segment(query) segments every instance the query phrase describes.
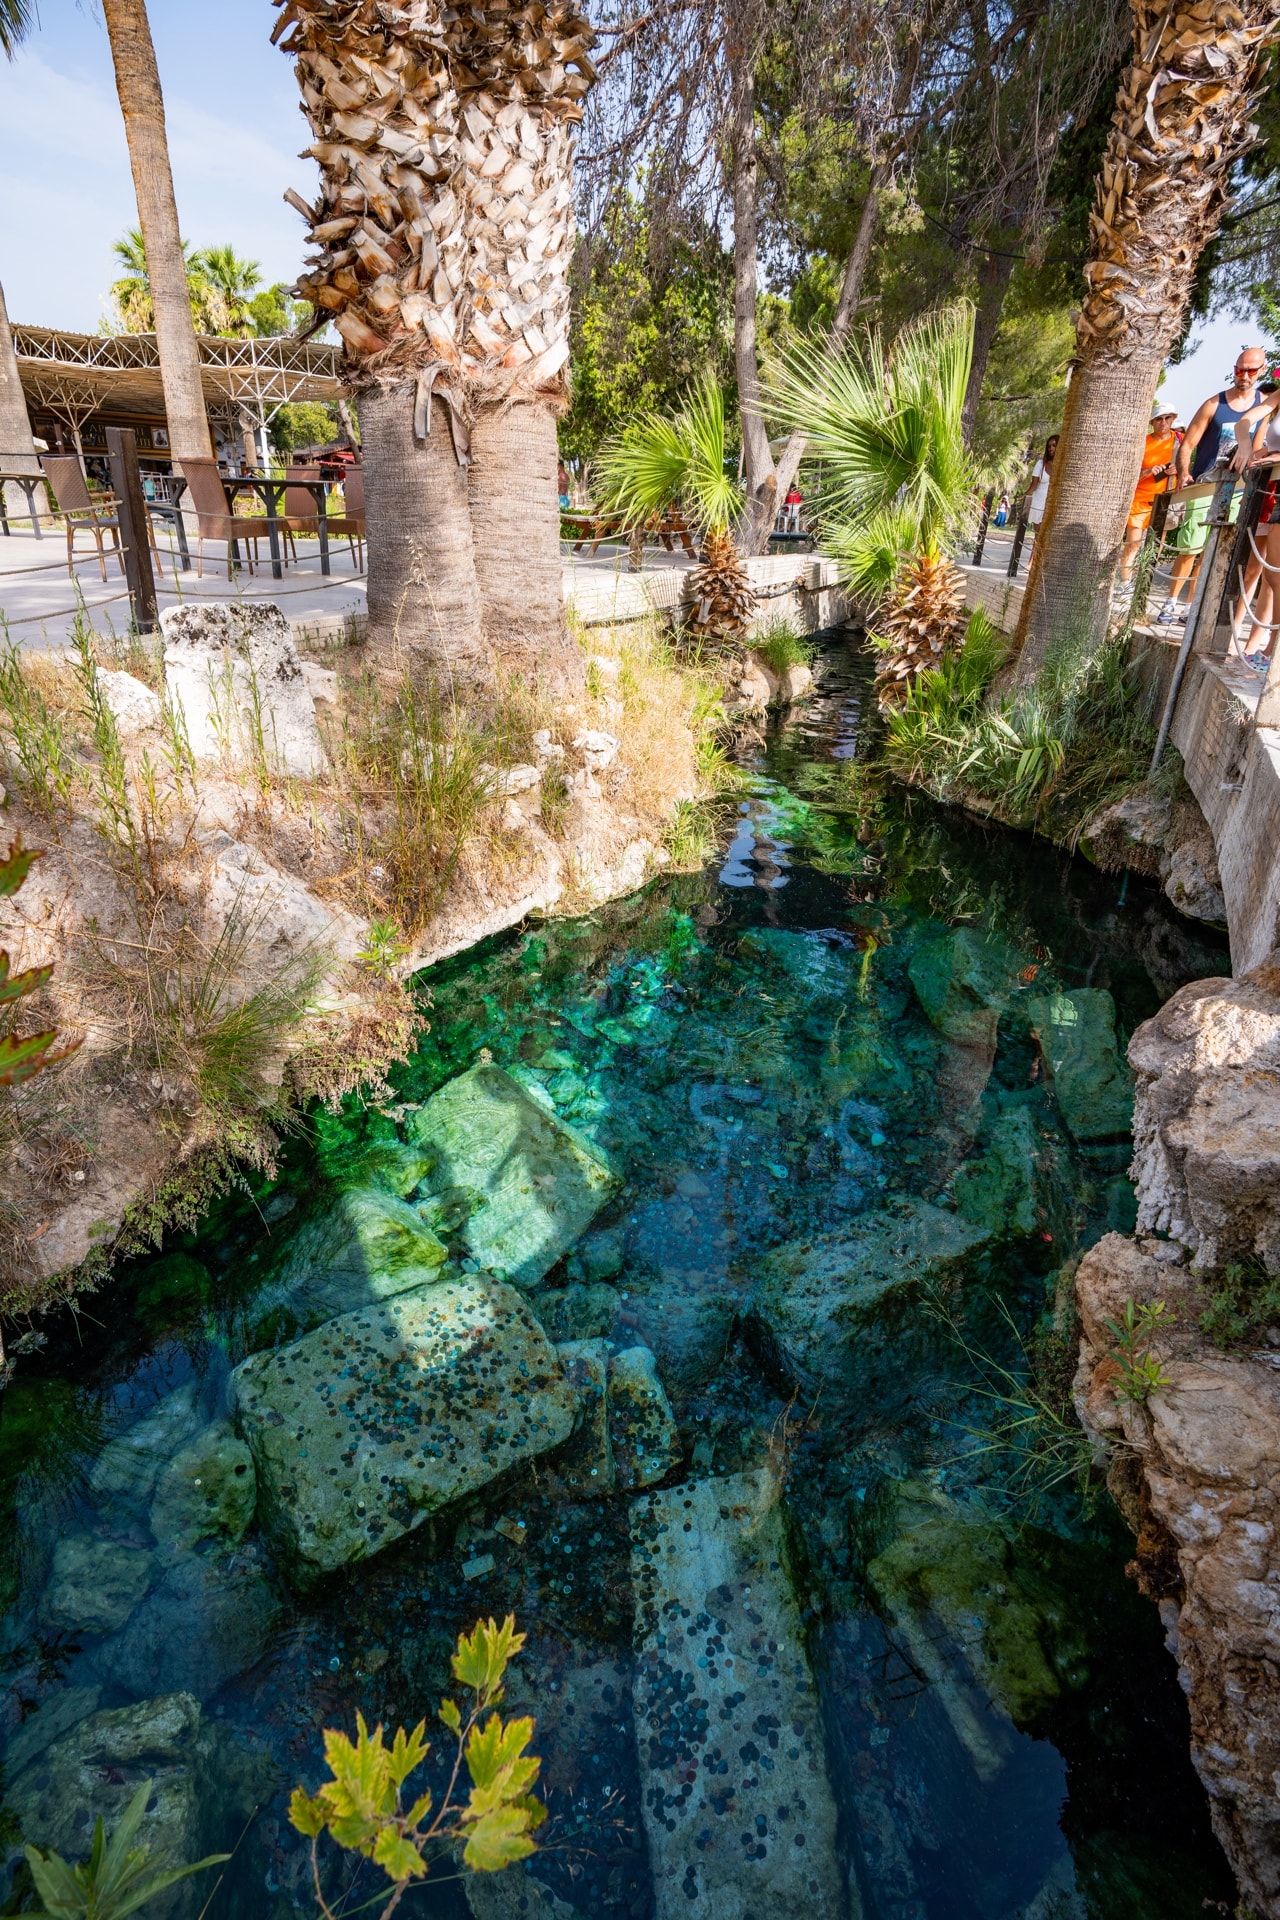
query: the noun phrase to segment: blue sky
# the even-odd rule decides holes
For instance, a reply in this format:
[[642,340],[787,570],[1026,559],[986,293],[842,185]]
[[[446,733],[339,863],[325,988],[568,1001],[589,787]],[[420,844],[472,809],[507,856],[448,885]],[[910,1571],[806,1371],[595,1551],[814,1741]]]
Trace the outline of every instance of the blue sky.
[[[137,221],[126,147],[115,94],[105,28],[94,0],[40,0],[40,25],[11,64],[0,58],[0,126],[4,131],[3,191],[0,195],[0,279],[14,320],[93,331],[106,311],[106,289],[114,276],[111,242]],[[165,98],[182,233],[196,246],[225,243],[261,262],[265,283],[293,279],[301,263],[303,223],[281,200],[289,185],[311,197],[315,165],[295,157],[308,138],[290,62],[269,44],[277,10],[267,0],[148,0]],[[1179,407],[1184,422],[1206,394],[1224,385],[1239,346],[1253,336],[1249,326],[1221,317],[1198,327],[1193,354],[1167,374],[1160,396]]]
[[[106,32],[95,0],[39,0],[39,24],[11,64],[0,57],[0,126],[3,130],[3,191],[0,195],[0,277],[12,319],[93,331],[106,310],[106,289],[114,277],[111,243],[137,219],[122,123],[116,99]],[[277,12],[268,0],[150,0],[149,9],[165,100],[182,234],[197,246],[226,243],[262,263],[265,281],[292,280],[301,264],[304,224],[281,200],[288,185],[311,197],[315,164],[295,157],[309,139],[290,62],[269,43]]]

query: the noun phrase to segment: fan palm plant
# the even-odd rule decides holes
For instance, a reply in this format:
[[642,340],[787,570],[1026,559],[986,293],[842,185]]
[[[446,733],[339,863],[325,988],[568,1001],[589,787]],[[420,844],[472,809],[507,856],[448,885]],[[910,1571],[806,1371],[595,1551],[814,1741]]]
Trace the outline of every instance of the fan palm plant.
[[0,0],[0,49],[11,59],[17,47],[34,22],[36,13],[34,0]]
[[622,515],[626,527],[638,528],[679,500],[696,525],[703,549],[700,564],[691,577],[692,614],[688,623],[697,638],[743,638],[756,601],[733,533],[744,507],[744,489],[729,471],[724,392],[710,376],[691,390],[679,412],[671,418],[654,412],[644,415],[606,447],[601,458],[602,505]]
[[946,541],[961,525],[972,502],[975,476],[963,439],[963,409],[971,362],[974,318],[972,304],[959,301],[906,327],[888,351],[877,334],[840,351],[820,344],[793,352],[774,380],[776,404],[790,429],[805,434],[810,458],[821,463],[820,519],[825,547],[841,561],[847,586],[876,610],[873,638],[886,656],[876,684],[883,705],[899,702],[921,670],[937,666],[959,643],[964,630],[963,580],[946,553]]

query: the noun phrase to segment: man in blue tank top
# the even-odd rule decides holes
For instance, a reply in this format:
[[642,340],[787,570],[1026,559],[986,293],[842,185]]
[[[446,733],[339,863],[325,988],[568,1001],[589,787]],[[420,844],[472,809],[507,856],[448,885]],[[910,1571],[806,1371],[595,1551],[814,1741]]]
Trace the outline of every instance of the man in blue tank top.
[[[1221,453],[1234,452],[1234,427],[1256,403],[1258,383],[1268,364],[1264,348],[1249,346],[1238,353],[1230,386],[1209,397],[1199,408],[1188,426],[1176,459],[1178,489],[1209,479]],[[1206,499],[1187,502],[1183,521],[1174,538],[1177,555],[1170,580],[1169,595],[1156,617],[1156,625],[1170,625],[1185,618],[1187,607],[1178,605],[1185,586],[1188,604],[1194,587],[1194,573],[1208,537],[1207,516],[1210,500]]]

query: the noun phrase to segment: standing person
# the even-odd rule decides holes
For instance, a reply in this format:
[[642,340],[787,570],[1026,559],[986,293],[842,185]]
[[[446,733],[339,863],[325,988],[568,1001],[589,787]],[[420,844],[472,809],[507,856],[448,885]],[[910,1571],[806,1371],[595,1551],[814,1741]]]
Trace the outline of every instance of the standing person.
[[1024,499],[1024,508],[1028,526],[1034,538],[1043,519],[1048,495],[1053,461],[1059,442],[1059,435],[1053,434],[1046,440],[1043,451],[1032,467],[1028,489]]
[[561,458],[558,462],[558,487],[559,505],[562,511],[570,508],[572,501],[571,479],[564,462]]
[[[1273,647],[1280,578],[1280,488],[1273,479],[1262,505],[1254,549],[1247,564],[1243,585],[1243,601],[1237,604],[1233,640],[1230,650],[1258,671],[1266,672]],[[1280,462],[1280,387],[1268,384],[1261,387],[1259,402],[1242,417],[1235,430],[1238,444],[1230,465],[1237,473],[1249,466]],[[1237,639],[1256,586],[1249,639]]]
[[786,530],[797,534],[800,530],[800,510],[803,503],[803,496],[794,479],[785,497],[786,521]]
[[1167,491],[1173,480],[1179,441],[1174,429],[1176,409],[1157,406],[1152,414],[1144,447],[1142,466],[1127,524],[1119,571],[1119,586],[1123,589],[1129,586],[1134,562],[1150,524],[1155,497],[1160,491]]
[[[1178,490],[1204,481],[1213,471],[1223,447],[1223,438],[1257,402],[1257,386],[1267,366],[1267,355],[1262,347],[1248,346],[1237,355],[1231,384],[1202,403],[1190,422],[1176,457]],[[1200,557],[1208,538],[1207,518],[1210,500],[1208,496],[1188,502],[1183,521],[1173,541],[1177,552],[1167,599],[1156,616],[1156,624],[1167,625],[1185,617],[1186,607],[1179,607],[1185,586],[1188,606]]]
[[1001,495],[995,515],[994,524],[997,528],[1002,528],[1007,524],[1009,515],[1009,501],[1007,495]]

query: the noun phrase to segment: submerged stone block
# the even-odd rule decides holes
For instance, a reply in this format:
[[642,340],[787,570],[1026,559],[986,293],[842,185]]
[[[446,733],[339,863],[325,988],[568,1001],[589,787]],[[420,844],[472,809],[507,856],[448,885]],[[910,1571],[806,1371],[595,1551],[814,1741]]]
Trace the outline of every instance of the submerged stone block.
[[950,1294],[976,1271],[977,1257],[990,1241],[988,1230],[920,1200],[910,1200],[857,1218],[847,1231],[786,1244],[765,1258],[748,1307],[747,1328],[755,1346],[777,1372],[809,1394],[820,1386],[871,1415],[893,1410],[919,1389],[918,1372],[941,1348],[941,1331],[935,1318],[921,1311],[925,1288]]
[[447,1248],[411,1205],[379,1186],[348,1188],[295,1229],[277,1257],[264,1288],[255,1296],[254,1313],[260,1326],[282,1319],[288,1332],[305,1332],[337,1316],[434,1282],[448,1257]]
[[913,954],[906,970],[929,1021],[947,1038],[963,1046],[993,1047],[1001,1013],[1008,1000],[1013,986],[1013,965],[1005,948],[973,929],[961,928],[940,939],[923,944]]
[[55,1630],[93,1634],[110,1633],[121,1627],[144,1596],[156,1567],[153,1555],[144,1549],[80,1532],[63,1537],[55,1547],[51,1575],[41,1606],[42,1621]]
[[1065,1192],[1059,1172],[1053,1136],[1043,1135],[1030,1108],[1023,1103],[1004,1106],[988,1130],[981,1155],[962,1166],[953,1182],[957,1211],[965,1220],[998,1236],[1024,1237],[1047,1232],[1055,1236],[1061,1231],[1065,1213]]
[[423,1192],[457,1201],[458,1237],[481,1266],[499,1272],[519,1286],[532,1288],[577,1240],[619,1184],[617,1176],[576,1132],[540,1105],[511,1076],[492,1064],[480,1063],[442,1088],[406,1123],[411,1139],[433,1150],[437,1165],[423,1183]]
[[159,1480],[150,1515],[150,1528],[162,1553],[171,1556],[210,1541],[226,1548],[237,1545],[252,1520],[257,1493],[252,1458],[247,1448],[224,1423],[215,1423],[172,1460]]
[[608,1386],[609,1432],[618,1485],[625,1490],[653,1486],[681,1461],[682,1451],[678,1428],[670,1403],[657,1373],[654,1354],[647,1347],[637,1346],[615,1354],[609,1363]]
[[1030,998],[1027,1010],[1037,1034],[1059,1108],[1069,1131],[1078,1144],[1113,1139],[1131,1133],[1133,1116],[1133,1082],[1119,1051],[1115,1028],[1115,1004],[1109,991],[1083,988]]
[[691,1483],[639,1497],[632,1506],[632,1573],[637,1606],[634,1699],[643,1813],[659,1920],[782,1920],[782,1915],[834,1920],[859,1907],[836,1854],[836,1807],[825,1765],[819,1707],[786,1565],[776,1480],[765,1471]]
[[253,1355],[232,1374],[239,1429],[254,1457],[259,1487],[259,1517],[289,1570],[301,1583],[383,1549],[458,1498],[562,1443],[573,1430],[579,1406],[552,1347],[518,1292],[486,1274],[436,1285],[333,1320],[284,1349]]
[[253,1666],[265,1651],[282,1613],[279,1597],[252,1558],[243,1551],[222,1561],[182,1552],[168,1566],[160,1583],[133,1612],[125,1627],[93,1652],[94,1670],[132,1694],[176,1690],[187,1691],[203,1702],[232,1678]]
[[556,1463],[560,1477],[569,1491],[593,1498],[615,1492],[617,1480],[609,1427],[607,1395],[610,1357],[608,1343],[603,1338],[564,1342],[555,1348],[570,1384],[578,1394],[583,1410],[578,1430]]
[[129,1429],[108,1444],[89,1471],[89,1485],[95,1493],[115,1496],[146,1508],[150,1503],[157,1481],[173,1456],[207,1424],[196,1383],[189,1382],[165,1396]]

